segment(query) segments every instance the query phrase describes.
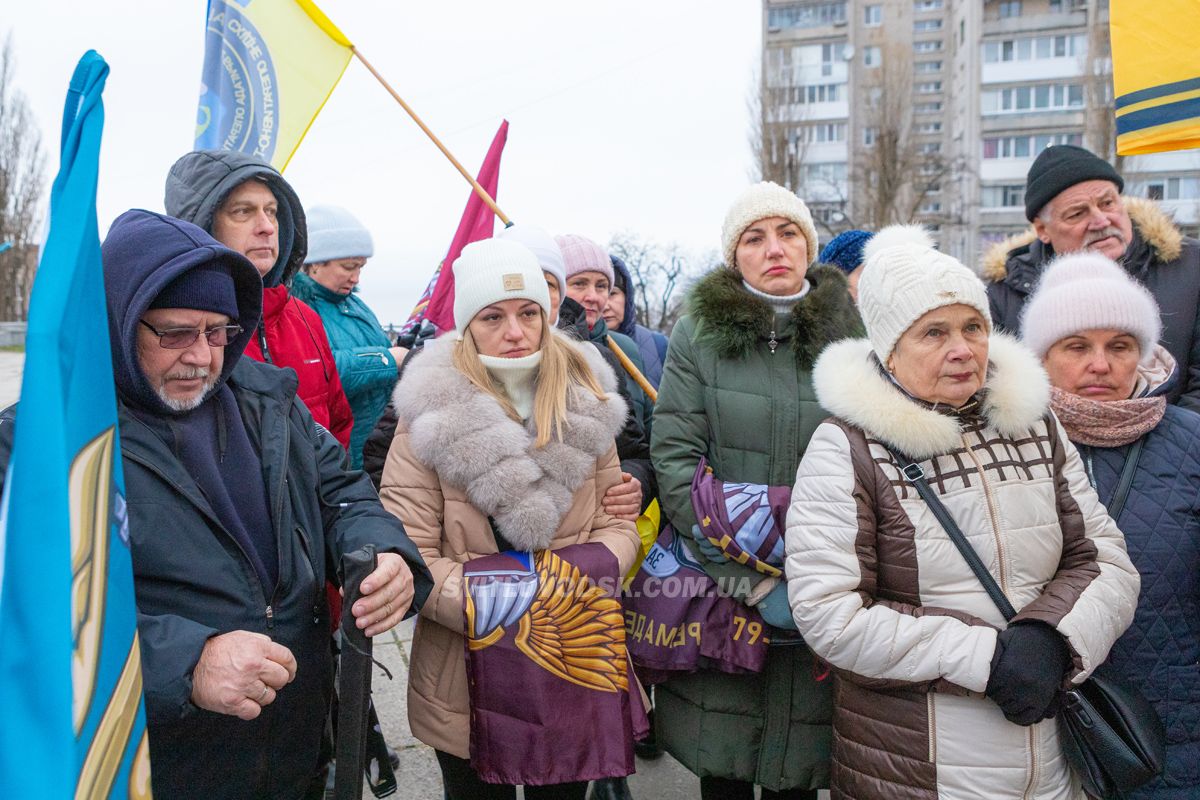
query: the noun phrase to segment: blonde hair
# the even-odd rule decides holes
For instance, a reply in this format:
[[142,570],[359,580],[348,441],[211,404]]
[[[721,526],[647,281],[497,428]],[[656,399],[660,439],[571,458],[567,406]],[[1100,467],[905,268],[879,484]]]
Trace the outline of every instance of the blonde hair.
[[[536,431],[535,448],[542,448],[553,439],[561,442],[566,421],[568,392],[586,390],[605,403],[608,398],[582,354],[554,333],[543,310],[541,311],[542,335],[540,351],[542,355],[535,377],[533,416]],[[501,386],[492,376],[480,360],[477,346],[468,327],[455,345],[452,355],[452,363],[472,384],[496,400],[510,418],[520,422],[521,418]]]

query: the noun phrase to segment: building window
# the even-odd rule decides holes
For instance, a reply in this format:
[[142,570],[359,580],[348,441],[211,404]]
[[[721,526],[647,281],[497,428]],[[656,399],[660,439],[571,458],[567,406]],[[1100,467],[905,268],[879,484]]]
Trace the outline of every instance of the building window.
[[1175,177],[1153,179],[1145,184],[1145,196],[1153,200],[1192,200],[1200,198],[1200,178]]
[[999,5],[999,14],[1000,18],[1010,18],[1020,16],[1021,12],[1021,0],[1003,0]]
[[1050,59],[1055,58],[1073,58],[1086,54],[1086,41],[1083,34],[1030,37],[1006,40],[995,40],[983,43],[984,62],[989,63]]
[[803,86],[783,87],[778,90],[787,98],[787,102],[794,105],[815,103],[836,102],[842,99],[845,84],[841,83],[834,84],[818,84]]
[[1082,135],[1078,133],[1061,133],[1057,134],[1044,134],[998,137],[988,137],[983,139],[983,158],[987,160],[1000,159],[1027,159],[1035,157],[1044,149],[1053,144],[1067,144],[1082,146]]
[[863,145],[867,147],[874,146],[877,138],[878,132],[877,128],[873,127],[865,127],[862,129],[863,139]]
[[926,142],[918,145],[917,148],[917,152],[922,155],[933,155],[941,152],[941,142]]
[[943,107],[943,103],[939,101],[916,103],[913,109],[915,113],[938,113],[942,111]]
[[804,177],[807,182],[824,182],[835,184],[845,181],[847,174],[847,162],[824,162],[804,164]]
[[942,205],[940,201],[931,201],[922,204],[919,208],[919,213],[924,214],[937,214],[941,213]]
[[1064,10],[1063,5],[1063,0],[1049,0],[1049,9],[1048,9],[1050,13],[1060,13]]
[[942,81],[928,81],[926,82],[921,82],[916,84],[915,89],[916,93],[921,94],[925,94],[940,93],[942,90]]
[[870,27],[878,26],[882,24],[882,5],[868,5],[864,6],[864,25]]
[[930,73],[939,72],[942,70],[943,62],[939,60],[937,61],[929,61],[917,62],[915,65],[915,72],[919,74],[924,73]]
[[846,138],[847,123],[821,123],[802,126],[797,130],[797,140],[811,144],[821,144],[835,142],[844,142]]
[[882,61],[882,50],[880,46],[867,46],[863,48],[863,64],[867,67],[876,67],[881,65]]
[[933,18],[935,19],[918,20],[914,22],[914,31],[919,33],[922,32],[928,32],[941,30],[943,25],[943,20],[940,18]]
[[925,53],[940,52],[943,48],[943,40],[928,40],[913,43],[913,49],[914,53]]
[[772,30],[823,27],[846,21],[846,2],[799,2],[768,8],[768,28]]
[[982,114],[1026,113],[1031,111],[1069,110],[1083,107],[1083,87],[1079,84],[1047,84],[1036,86],[1025,86],[983,91],[981,97]]
[[1020,208],[1024,206],[1025,185],[1021,184],[1005,184],[1007,185],[985,186],[981,188],[981,207],[986,208]]
[[932,11],[942,9],[944,4],[943,0],[915,0],[914,5],[914,11],[921,12]]
[[821,46],[821,77],[830,77],[833,73],[833,66],[835,58],[835,45],[832,43],[826,43]]
[[919,123],[914,126],[914,132],[918,134],[925,134],[940,133],[944,124],[940,121]]

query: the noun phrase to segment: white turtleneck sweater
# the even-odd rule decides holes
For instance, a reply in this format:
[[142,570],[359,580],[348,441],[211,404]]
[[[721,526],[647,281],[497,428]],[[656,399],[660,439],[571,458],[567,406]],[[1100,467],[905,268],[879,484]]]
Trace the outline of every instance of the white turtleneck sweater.
[[516,358],[508,358],[480,355],[479,359],[488,371],[502,386],[507,396],[522,420],[528,420],[533,411],[535,388],[534,379],[543,354],[540,350],[528,356]]
[[767,302],[773,309],[777,315],[788,314],[803,297],[809,292],[811,285],[806,278],[800,291],[794,295],[782,296],[768,294],[755,288],[743,279],[743,286],[750,294]]

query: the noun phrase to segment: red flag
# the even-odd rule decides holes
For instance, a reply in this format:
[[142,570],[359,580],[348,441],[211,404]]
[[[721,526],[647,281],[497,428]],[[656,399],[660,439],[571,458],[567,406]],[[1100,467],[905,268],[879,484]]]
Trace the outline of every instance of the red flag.
[[[454,276],[451,267],[467,244],[491,237],[494,226],[494,213],[483,201],[476,192],[472,191],[459,225],[444,261],[425,316],[442,332],[456,327],[453,316],[454,296]],[[498,183],[500,160],[507,136],[508,123],[505,119],[497,131],[477,177],[478,182],[495,200]]]

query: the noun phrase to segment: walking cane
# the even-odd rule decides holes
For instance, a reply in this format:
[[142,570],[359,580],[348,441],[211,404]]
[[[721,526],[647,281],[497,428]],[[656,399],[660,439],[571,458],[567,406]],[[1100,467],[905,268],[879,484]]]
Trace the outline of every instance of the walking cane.
[[335,749],[336,764],[334,797],[338,800],[361,800],[365,765],[367,754],[368,712],[370,701],[371,670],[373,664],[371,639],[356,624],[352,609],[361,596],[362,581],[376,569],[377,561],[374,545],[367,545],[342,557],[342,582],[344,597],[340,626],[342,641],[338,682],[338,719]]

